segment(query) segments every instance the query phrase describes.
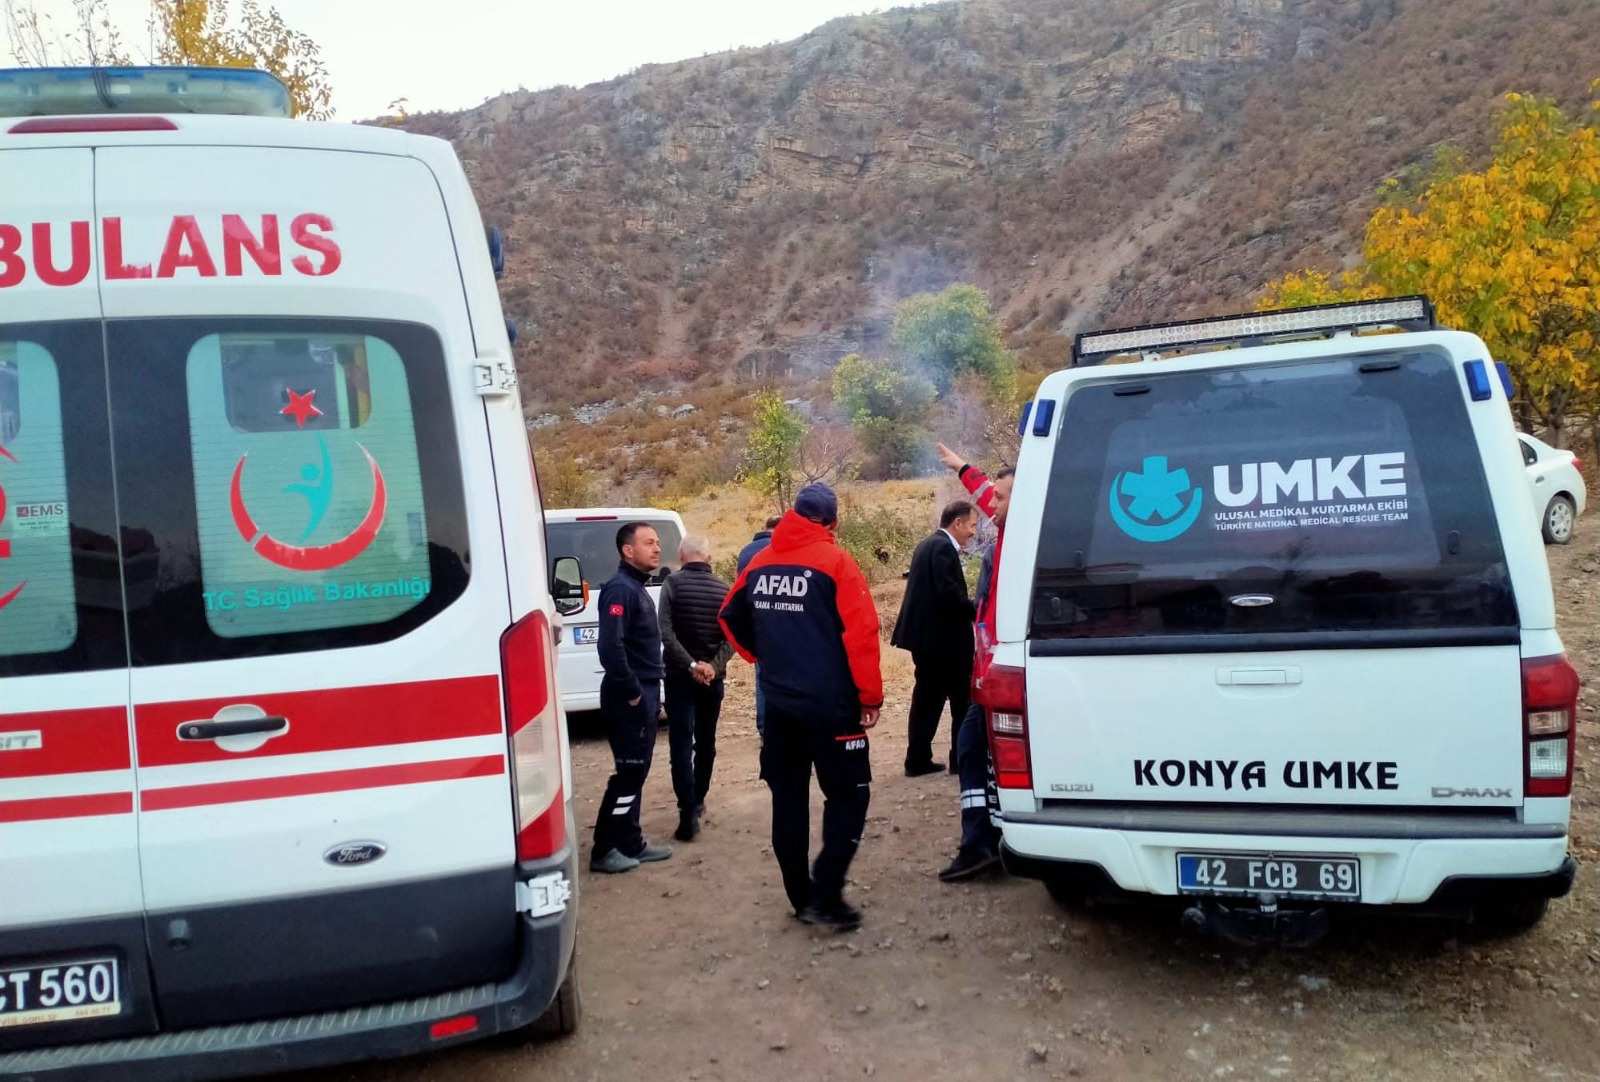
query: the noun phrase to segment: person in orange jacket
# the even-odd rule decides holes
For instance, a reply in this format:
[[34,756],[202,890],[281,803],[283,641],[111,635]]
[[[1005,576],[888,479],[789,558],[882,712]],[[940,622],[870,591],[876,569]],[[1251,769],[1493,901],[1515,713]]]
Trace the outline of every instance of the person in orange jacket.
[[[990,765],[987,720],[982,704],[974,700],[958,732],[957,764],[961,793],[961,840],[954,860],[938,874],[941,881],[956,882],[972,878],[1000,864],[999,833],[991,819],[989,804]],[[995,626],[995,581],[1001,556],[1014,473],[1010,468],[1000,470],[992,481],[981,469],[966,463],[960,455],[941,443],[937,449],[942,463],[956,472],[981,512],[991,518],[999,531],[993,545],[984,558],[976,592],[976,654],[972,673],[975,684],[988,667]]]
[[[761,663],[758,678],[766,705],[765,732],[760,756],[761,774],[771,790],[773,806],[772,843],[788,898],[801,922],[847,930],[860,926],[862,914],[842,898],[846,874],[860,843],[870,799],[871,772],[867,732],[876,724],[883,700],[878,617],[866,579],[852,557],[837,544],[838,503],[830,487],[815,482],[804,487],[772,533],[770,545],[755,555],[735,582],[719,614],[727,639],[746,661]],[[822,846],[809,872],[810,778],[813,765],[824,796]]]

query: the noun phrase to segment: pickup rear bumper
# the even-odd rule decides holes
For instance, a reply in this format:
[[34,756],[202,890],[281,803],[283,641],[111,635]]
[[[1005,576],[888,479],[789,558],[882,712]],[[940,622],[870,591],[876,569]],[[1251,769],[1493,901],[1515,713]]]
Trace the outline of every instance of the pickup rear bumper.
[[1521,831],[1504,830],[1493,836],[1468,837],[1451,829],[1446,836],[1421,837],[1402,825],[1383,836],[1229,833],[1056,825],[1043,820],[1046,814],[1023,817],[1007,814],[1003,823],[1003,857],[1011,874],[1038,879],[1083,879],[1101,895],[1177,897],[1176,854],[1184,852],[1354,856],[1361,861],[1361,905],[1434,907],[1493,897],[1554,898],[1568,893],[1576,870],[1568,854],[1566,832],[1561,825],[1511,824]]

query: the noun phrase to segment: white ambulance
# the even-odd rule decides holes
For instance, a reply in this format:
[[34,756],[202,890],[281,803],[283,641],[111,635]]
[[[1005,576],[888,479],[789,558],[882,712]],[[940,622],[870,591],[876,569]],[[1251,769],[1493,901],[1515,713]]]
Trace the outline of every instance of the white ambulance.
[[0,344],[0,1077],[26,1082],[227,1077],[408,1053],[523,1027],[564,1032],[576,1024],[574,838],[570,767],[554,677],[559,607],[547,579],[542,522],[491,249],[463,171],[447,143],[379,128],[291,122],[283,85],[260,73],[192,68],[0,71]]
[[1006,859],[1011,871],[1044,879],[1058,895],[1177,898],[1187,924],[1243,940],[1315,938],[1339,907],[1367,906],[1469,917],[1504,929],[1530,926],[1571,884],[1575,866],[1567,851],[1578,680],[1557,635],[1551,585],[1508,405],[1511,383],[1474,335],[1438,328],[1423,297],[1079,335],[1073,367],[1045,378],[1025,422],[998,581],[996,664],[984,678]]

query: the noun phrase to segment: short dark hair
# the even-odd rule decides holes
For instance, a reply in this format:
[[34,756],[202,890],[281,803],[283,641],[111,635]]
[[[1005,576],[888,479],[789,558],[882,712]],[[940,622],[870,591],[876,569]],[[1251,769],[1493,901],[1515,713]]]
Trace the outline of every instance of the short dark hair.
[[943,530],[956,522],[972,515],[976,509],[973,503],[965,499],[956,499],[947,504],[941,512],[939,527]]
[[781,516],[772,516],[765,520],[765,529],[770,530],[774,529],[781,523]]
[[616,536],[616,546],[620,556],[624,546],[633,543],[635,536],[639,529],[644,528],[656,529],[651,523],[640,521],[633,521],[625,524],[618,529]]
[[996,481],[1015,476],[1016,471],[1015,467],[1007,466],[999,470],[994,476],[992,480]]

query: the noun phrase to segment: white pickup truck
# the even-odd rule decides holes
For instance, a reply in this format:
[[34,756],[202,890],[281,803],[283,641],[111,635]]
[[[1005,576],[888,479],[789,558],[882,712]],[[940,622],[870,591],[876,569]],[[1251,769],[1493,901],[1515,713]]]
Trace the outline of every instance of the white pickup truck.
[[1511,383],[1476,336],[1437,328],[1426,298],[1407,298],[1079,335],[1072,367],[1045,378],[1026,418],[998,583],[997,653],[979,694],[988,702],[1005,858],[1011,872],[1043,879],[1057,893],[1178,898],[1185,923],[1243,941],[1315,939],[1340,907],[1373,906],[1446,914],[1514,930],[1531,926],[1573,881],[1567,845],[1578,678],[1558,639],[1550,580],[1507,401]]

